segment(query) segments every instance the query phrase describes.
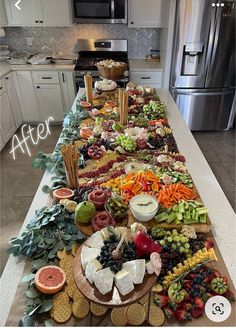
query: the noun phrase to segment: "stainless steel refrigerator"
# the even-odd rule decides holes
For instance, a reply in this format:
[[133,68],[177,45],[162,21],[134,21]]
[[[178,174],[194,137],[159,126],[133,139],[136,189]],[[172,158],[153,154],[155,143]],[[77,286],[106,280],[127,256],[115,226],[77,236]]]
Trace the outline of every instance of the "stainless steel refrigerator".
[[170,90],[190,130],[223,130],[228,128],[229,120],[232,109],[233,100],[235,92],[235,1],[193,0],[177,0],[176,7],[175,27],[170,82]]

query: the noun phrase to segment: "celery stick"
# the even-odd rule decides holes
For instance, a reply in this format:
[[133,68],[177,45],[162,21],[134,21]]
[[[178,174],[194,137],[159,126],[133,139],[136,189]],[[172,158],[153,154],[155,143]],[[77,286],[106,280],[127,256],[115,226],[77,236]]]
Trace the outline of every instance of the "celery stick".
[[158,222],[165,221],[167,220],[169,216],[168,215],[166,212],[162,212],[164,213],[161,213],[155,216],[155,220]]
[[199,217],[199,221],[202,223],[206,223],[207,222],[207,218],[206,213],[202,213],[204,214],[200,214]]
[[180,213],[176,213],[172,212],[169,216],[167,220],[168,225],[169,224],[173,222],[177,217],[177,215]]
[[184,203],[180,203],[179,206],[179,213],[184,213],[185,211],[184,207]]
[[197,208],[197,211],[199,215],[208,213],[208,209],[205,207],[200,207],[202,208]]
[[177,217],[177,218],[179,221],[183,220],[183,216],[182,213],[176,213]]

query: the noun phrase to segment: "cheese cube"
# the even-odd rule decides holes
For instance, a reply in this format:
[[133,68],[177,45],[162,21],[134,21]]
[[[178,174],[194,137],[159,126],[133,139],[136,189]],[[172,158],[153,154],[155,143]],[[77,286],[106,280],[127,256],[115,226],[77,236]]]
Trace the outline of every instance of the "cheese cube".
[[109,269],[111,268],[105,268],[105,269],[97,271],[94,274],[93,272],[92,278],[94,282],[95,286],[96,286],[100,293],[104,295],[108,293],[112,290],[114,277],[114,273]]
[[145,273],[145,260],[143,259],[137,259],[139,260],[135,260],[123,263],[123,264],[122,268],[127,271],[131,273],[133,283],[135,284],[139,284],[143,282],[144,277]]
[[122,270],[117,273],[116,273],[115,277],[115,281],[116,287],[117,287],[119,291],[123,296],[129,293],[134,289],[134,285],[132,280],[132,276],[131,273],[125,270]]
[[85,273],[86,278],[88,279],[90,283],[93,283],[93,274],[97,271],[102,269],[102,265],[101,264],[97,259],[95,259],[91,260],[86,266]]

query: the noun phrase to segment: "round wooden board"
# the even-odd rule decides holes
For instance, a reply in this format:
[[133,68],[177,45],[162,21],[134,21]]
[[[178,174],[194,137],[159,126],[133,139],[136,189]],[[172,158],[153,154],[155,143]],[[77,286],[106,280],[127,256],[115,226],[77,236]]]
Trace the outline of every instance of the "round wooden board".
[[121,303],[116,303],[112,301],[113,290],[105,295],[102,295],[95,286],[94,284],[90,284],[84,275],[84,271],[81,264],[81,256],[82,246],[86,244],[86,240],[79,248],[74,259],[73,266],[73,272],[75,281],[77,286],[83,295],[91,301],[98,304],[110,307],[114,307],[125,306],[138,301],[141,298],[148,293],[156,282],[157,278],[155,274],[150,275],[146,275],[142,284],[135,285],[135,289],[127,295],[123,296],[120,293]]

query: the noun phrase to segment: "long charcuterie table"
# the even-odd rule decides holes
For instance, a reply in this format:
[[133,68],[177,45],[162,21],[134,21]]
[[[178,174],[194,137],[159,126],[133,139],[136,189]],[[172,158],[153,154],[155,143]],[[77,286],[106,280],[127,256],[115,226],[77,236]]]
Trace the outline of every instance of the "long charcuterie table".
[[[183,325],[198,326],[235,325],[234,285],[235,281],[235,214],[181,116],[168,91],[133,86],[124,93],[117,90],[110,92],[94,91],[90,96],[91,102],[87,102],[83,89],[78,93],[71,111],[64,120],[62,132],[53,154],[48,155],[41,153],[33,160],[33,167],[47,169],[42,180],[18,237],[12,239],[9,251],[11,255],[1,278],[1,326],[29,325],[108,326],[142,325],[161,326]],[[224,296],[231,304],[231,314],[224,322],[214,322],[207,317],[204,310],[212,296]]]

